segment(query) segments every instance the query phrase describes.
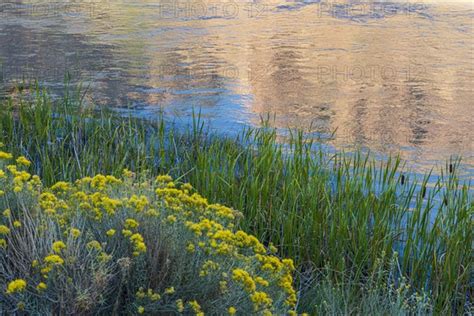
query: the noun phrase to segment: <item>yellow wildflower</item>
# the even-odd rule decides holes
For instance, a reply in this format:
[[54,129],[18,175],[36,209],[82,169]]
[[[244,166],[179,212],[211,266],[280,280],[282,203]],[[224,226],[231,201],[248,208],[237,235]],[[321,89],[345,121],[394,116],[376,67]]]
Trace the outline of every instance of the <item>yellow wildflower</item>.
[[195,300],[188,302],[189,305],[193,311],[197,314],[201,313],[202,311],[201,312],[201,307],[199,303]]
[[66,244],[65,246],[64,242],[60,241],[55,241],[57,242],[54,242],[52,246],[53,252],[58,253],[60,253],[62,250],[66,248]]
[[266,287],[269,286],[269,282],[263,278],[259,276],[257,276],[256,278],[255,276],[255,281],[259,284]]
[[167,221],[170,223],[175,223],[177,219],[176,216],[172,215],[170,215],[167,217]]
[[174,287],[170,287],[165,289],[165,294],[174,294],[175,292],[175,291]]
[[294,271],[295,270],[295,266],[294,265],[293,260],[288,258],[289,259],[283,259],[282,262],[290,271]]
[[136,293],[137,298],[141,299],[145,298],[145,294],[146,295],[144,291],[143,287],[140,287],[138,291]]
[[235,315],[237,311],[235,307],[232,306],[228,308],[228,314],[231,315]]
[[143,195],[139,197],[136,195],[132,195],[128,201],[129,205],[135,209],[138,213],[143,211],[148,204],[149,204],[149,201],[147,197]]
[[94,240],[87,243],[87,248],[96,250],[98,251],[102,249],[102,247],[100,243],[98,241]]
[[102,252],[98,257],[98,259],[102,262],[107,262],[111,260],[112,258],[112,256],[104,252]]
[[146,246],[144,242],[143,236],[142,236],[138,233],[134,233],[130,238],[134,245],[134,256],[138,256],[140,253],[145,252],[146,252]]
[[17,164],[27,166],[27,167],[31,165],[31,163],[28,159],[23,156],[21,156],[16,159]]
[[131,171],[125,168],[126,169],[123,169],[122,173],[123,177],[128,178],[132,178],[134,175],[135,174]]
[[193,253],[195,251],[195,247],[193,243],[189,243],[186,248],[188,252]]
[[59,181],[51,187],[52,190],[59,191],[68,191],[70,188],[70,184],[66,182],[63,181]]
[[36,287],[38,291],[41,291],[46,289],[47,287],[47,286],[44,282],[40,282]]
[[15,280],[10,282],[7,287],[6,293],[8,294],[12,294],[24,291],[26,289],[26,285],[27,285],[26,281],[22,279],[17,279]]
[[152,301],[156,301],[160,300],[161,296],[157,293],[154,293],[150,295],[150,298]]
[[40,195],[39,202],[40,206],[44,209],[54,209],[57,201],[57,197],[53,194],[48,192],[45,192]]
[[256,287],[255,282],[247,271],[238,268],[233,270],[232,278],[236,281],[237,281],[243,284],[245,289],[249,292],[251,292],[255,291]]
[[182,190],[191,191],[193,187],[192,186],[192,185],[188,183],[184,183],[181,187]]
[[202,277],[207,276],[213,270],[217,270],[219,267],[219,265],[213,261],[211,260],[207,260],[203,265],[199,275]]
[[109,229],[106,233],[106,235],[110,237],[115,236],[113,235],[117,232],[113,229]]
[[75,228],[71,228],[71,234],[74,238],[78,238],[80,236],[81,232],[79,229]]
[[223,280],[219,282],[220,288],[220,292],[222,293],[226,293],[227,291],[227,281]]
[[156,182],[160,183],[164,183],[171,182],[173,180],[171,176],[167,175],[160,175],[156,177]]
[[176,305],[178,312],[182,313],[184,310],[184,305],[182,300],[181,299],[177,299],[179,300],[176,300]]
[[17,220],[16,219],[13,223],[13,226],[16,228],[18,228],[22,226],[21,222]]
[[261,307],[259,306],[270,306],[272,303],[272,299],[264,292],[254,292],[250,297],[252,301],[254,304],[255,310],[257,310]]
[[131,220],[130,218],[125,220],[125,227],[129,229],[131,228],[131,229],[135,228],[139,226],[139,224],[136,220],[132,219]]
[[0,225],[0,235],[5,235],[10,233],[10,229],[6,226],[4,225]]
[[56,255],[49,255],[44,258],[45,263],[51,264],[60,265],[64,263],[64,261],[60,256]]
[[156,210],[154,209],[151,209],[147,210],[145,214],[150,217],[157,217],[161,214]]
[[12,159],[13,156],[9,153],[8,153],[1,151],[0,152],[0,159],[6,160],[11,159]]

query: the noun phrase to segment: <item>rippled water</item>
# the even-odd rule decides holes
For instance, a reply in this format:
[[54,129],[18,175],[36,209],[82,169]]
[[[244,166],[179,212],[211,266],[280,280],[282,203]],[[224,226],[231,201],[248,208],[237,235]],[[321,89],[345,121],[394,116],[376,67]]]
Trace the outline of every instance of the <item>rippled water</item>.
[[337,130],[332,144],[336,149],[356,145],[381,153],[400,153],[421,170],[443,162],[452,155],[462,155],[469,175],[474,174],[474,125],[473,121],[474,37],[473,27],[474,9],[471,1],[457,2],[320,1],[316,0],[227,2],[211,1],[104,0],[98,1],[77,0],[68,2],[42,1],[13,1],[0,3],[0,80],[4,91],[23,78],[35,78],[54,91],[60,91],[66,69],[78,80],[91,85],[90,99],[94,102],[115,107],[132,107],[137,115],[152,116],[163,110],[166,114],[187,120],[194,108],[201,108],[204,115],[212,120],[214,127],[227,131],[238,130],[243,124],[259,125],[259,114],[275,113],[277,127],[312,127],[313,131],[325,135]]

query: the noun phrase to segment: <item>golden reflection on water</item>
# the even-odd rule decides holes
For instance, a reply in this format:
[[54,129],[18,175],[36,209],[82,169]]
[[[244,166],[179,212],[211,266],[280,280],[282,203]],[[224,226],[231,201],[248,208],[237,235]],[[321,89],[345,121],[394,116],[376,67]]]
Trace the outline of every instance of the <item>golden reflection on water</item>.
[[[226,127],[235,122],[259,123],[258,114],[275,113],[277,127],[310,127],[316,132],[329,133],[337,129],[333,144],[338,148],[354,144],[382,152],[401,153],[404,158],[429,166],[453,155],[462,155],[471,169],[474,164],[473,91],[474,67],[473,7],[470,1],[370,2],[338,1],[327,2],[309,1],[210,2],[194,1],[126,1],[80,2],[67,7],[36,8],[17,5],[46,2],[18,1],[3,12],[5,18],[0,23],[0,57],[4,64],[21,66],[24,60],[35,60],[30,67],[47,81],[58,82],[60,70],[53,74],[40,69],[76,67],[79,76],[90,80],[95,101],[115,106],[133,105],[146,113],[162,108],[177,115],[189,115],[192,107],[199,107],[220,126]],[[16,73],[5,71],[7,82]],[[7,43],[14,43],[12,47],[6,48]]]

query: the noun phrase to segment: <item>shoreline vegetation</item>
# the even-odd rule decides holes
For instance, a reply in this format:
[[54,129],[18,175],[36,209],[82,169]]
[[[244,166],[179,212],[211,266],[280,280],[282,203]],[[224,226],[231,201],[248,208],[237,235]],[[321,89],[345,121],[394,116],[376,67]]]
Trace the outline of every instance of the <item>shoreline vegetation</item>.
[[0,150],[0,183],[3,189],[0,195],[0,204],[3,208],[0,229],[0,288],[5,289],[0,297],[0,310],[1,314],[74,315],[192,314],[202,316],[205,312],[212,315],[263,314],[295,315],[296,296],[292,275],[295,268],[292,259],[280,259],[274,255],[274,247],[266,248],[255,237],[237,229],[235,225],[242,214],[219,204],[210,204],[187,183],[176,183],[169,175],[161,175],[153,179],[138,179],[134,173],[125,168],[121,177],[99,175],[78,179],[74,183],[61,181],[48,188],[43,187],[40,178],[24,170],[32,163],[23,156],[17,157]]
[[390,158],[383,162],[375,161],[370,154],[328,153],[314,147],[314,140],[301,131],[291,131],[284,144],[277,141],[277,131],[271,127],[248,128],[235,137],[221,136],[207,130],[203,122],[197,116],[188,130],[166,125],[164,119],[146,120],[120,116],[110,111],[82,106],[80,94],[67,95],[53,102],[45,92],[37,91],[32,98],[5,99],[0,105],[0,142],[4,144],[3,150],[17,156],[25,156],[32,164],[27,169],[41,178],[45,186],[52,186],[59,181],[73,182],[81,178],[104,174],[120,177],[124,169],[130,170],[141,179],[151,179],[159,175],[168,174],[181,183],[190,183],[194,189],[210,202],[225,205],[242,213],[238,228],[254,235],[266,246],[275,246],[279,257],[293,258],[296,268],[294,274],[298,311],[313,314],[381,314],[397,315],[420,314],[460,314],[472,312],[473,281],[472,252],[474,233],[473,221],[474,207],[470,183],[462,183],[457,176],[459,161],[448,162],[435,183],[428,182],[428,175],[417,181],[412,174],[403,172],[401,159]]

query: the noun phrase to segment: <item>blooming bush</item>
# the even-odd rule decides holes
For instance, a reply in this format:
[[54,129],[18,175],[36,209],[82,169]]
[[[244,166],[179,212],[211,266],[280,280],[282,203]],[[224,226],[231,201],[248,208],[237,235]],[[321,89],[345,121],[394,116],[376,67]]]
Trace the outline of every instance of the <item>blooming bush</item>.
[[292,281],[293,263],[290,259],[281,260],[275,256],[253,236],[234,228],[241,213],[221,205],[210,204],[189,185],[176,183],[168,176],[159,176],[155,180],[141,179],[126,169],[120,178],[101,175],[80,179],[74,183],[58,182],[50,188],[43,188],[40,178],[24,170],[31,164],[24,156],[14,160],[11,154],[0,151],[0,231],[0,313],[11,314],[21,310],[32,314],[115,314],[120,313],[135,314],[177,313],[196,314],[295,314],[296,296]]

